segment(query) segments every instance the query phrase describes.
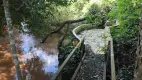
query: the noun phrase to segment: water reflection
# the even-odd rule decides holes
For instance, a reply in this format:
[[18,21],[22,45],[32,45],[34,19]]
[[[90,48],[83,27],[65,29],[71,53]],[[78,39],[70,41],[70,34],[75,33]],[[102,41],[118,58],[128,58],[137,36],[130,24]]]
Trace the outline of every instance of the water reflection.
[[29,52],[33,47],[34,49],[35,43],[35,41],[32,35],[26,34],[21,33],[19,36],[19,40],[20,38],[22,42],[20,45],[20,46],[22,53],[26,53]]
[[26,67],[23,72],[27,72],[28,71],[30,73],[32,80],[46,80],[51,77],[48,75],[51,75],[57,71],[58,69],[58,51],[56,47],[57,47],[57,43],[60,36],[61,35],[54,35],[49,38],[45,44],[41,44],[39,43],[40,41],[33,36],[26,33],[22,33],[19,36],[20,41],[21,39],[21,44],[20,42],[19,46],[23,54],[21,60],[25,65],[26,63]]
[[35,57],[33,56],[39,57],[40,61],[43,62],[44,62],[43,67],[42,69],[47,73],[51,72],[49,73],[55,73],[57,71],[58,67],[58,55],[57,54],[53,54],[52,56],[52,54],[48,54],[48,52],[43,50],[44,49],[38,48],[32,48],[31,51],[30,51],[22,56],[22,62],[26,63],[28,59],[29,60],[31,60],[31,59]]
[[30,80],[49,80],[50,76],[47,74],[44,73],[46,72],[42,69],[45,63],[41,61],[39,57],[35,56],[33,58],[29,59],[25,62],[28,62],[26,63],[27,65],[26,70],[23,70],[24,75],[23,73],[24,78],[29,78],[27,77],[27,74],[31,74],[32,75],[28,75],[31,77],[28,77],[32,79]]
[[[31,80],[49,80],[52,75],[53,74],[57,71],[58,67],[58,55],[57,44],[59,39],[61,35],[62,34],[54,34],[54,35],[49,37],[45,43],[41,44],[40,45],[40,40],[27,32],[25,33],[19,33],[18,29],[15,29],[14,27],[14,33],[16,41],[15,40],[16,44],[18,57],[20,61],[20,67],[22,71],[24,78],[28,78],[28,74],[29,75],[31,76]],[[7,36],[4,38],[0,38],[0,80],[16,80],[15,68],[14,66],[12,57],[10,49],[9,37]],[[22,31],[29,31],[26,29]]]
[[44,44],[38,43],[41,42],[32,35],[28,34],[27,31],[29,31],[24,24],[25,23],[21,23],[23,31],[24,31],[27,33],[22,33],[18,36],[21,41],[21,44],[20,42],[19,47],[23,54],[21,60],[25,65],[25,67],[22,71],[24,76],[25,73],[27,75],[25,76],[26,78],[29,73],[30,75],[32,80],[46,80],[44,79],[48,80],[51,76],[53,74],[58,70],[58,55],[57,44],[59,39],[61,35],[60,34],[56,34],[52,36],[49,37],[47,41]]

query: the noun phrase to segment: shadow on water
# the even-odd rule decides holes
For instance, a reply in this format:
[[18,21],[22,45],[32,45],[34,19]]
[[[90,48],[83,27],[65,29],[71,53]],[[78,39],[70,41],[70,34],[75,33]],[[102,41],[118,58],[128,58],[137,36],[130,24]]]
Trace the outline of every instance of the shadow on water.
[[[45,63],[41,61],[39,57],[36,56],[34,57],[29,60],[27,60],[26,67],[26,69],[24,70],[22,70],[23,75],[24,79],[25,80],[26,80],[26,79],[28,76],[28,74],[30,79],[31,77],[31,80],[49,80],[50,79],[50,75],[46,73],[44,73],[46,72],[42,69]],[[34,67],[33,68],[33,66],[34,66]]]

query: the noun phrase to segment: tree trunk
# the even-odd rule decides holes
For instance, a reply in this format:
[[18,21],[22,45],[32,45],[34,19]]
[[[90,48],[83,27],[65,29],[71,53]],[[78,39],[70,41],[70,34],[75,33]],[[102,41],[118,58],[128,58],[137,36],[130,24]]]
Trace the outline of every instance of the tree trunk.
[[3,0],[4,9],[5,15],[6,20],[8,29],[9,37],[10,41],[11,49],[12,54],[14,63],[16,70],[16,72],[18,80],[22,80],[21,70],[20,70],[18,57],[17,56],[15,42],[13,32],[12,24],[9,10],[9,5],[8,0]]
[[138,44],[136,54],[137,55],[136,60],[135,66],[134,79],[132,80],[142,80],[142,8],[141,11],[141,18],[139,24],[139,31]]

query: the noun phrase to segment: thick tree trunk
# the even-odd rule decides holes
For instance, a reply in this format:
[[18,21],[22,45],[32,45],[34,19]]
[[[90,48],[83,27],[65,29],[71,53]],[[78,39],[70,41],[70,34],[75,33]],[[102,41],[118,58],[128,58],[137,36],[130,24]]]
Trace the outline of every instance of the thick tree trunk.
[[61,26],[59,28],[54,31],[51,32],[45,36],[46,37],[42,39],[41,43],[44,43],[45,41],[48,37],[50,35],[54,33],[56,33],[60,31],[66,24],[70,24],[80,22],[86,20],[86,18],[80,18],[82,19],[73,20],[69,20],[59,23],[53,24],[53,23],[50,25],[55,26]]
[[9,10],[9,5],[8,0],[3,0],[4,9],[6,21],[7,23],[8,30],[10,42],[12,54],[13,55],[13,59],[16,70],[18,80],[22,80],[21,70],[20,70],[18,57],[17,56],[15,42],[13,32],[12,24]]
[[[141,14],[141,18],[139,24],[139,31],[138,44],[136,54],[137,55],[136,60],[135,66],[134,79],[132,80],[142,80],[142,11]],[[142,10],[142,9],[141,8],[141,10]]]

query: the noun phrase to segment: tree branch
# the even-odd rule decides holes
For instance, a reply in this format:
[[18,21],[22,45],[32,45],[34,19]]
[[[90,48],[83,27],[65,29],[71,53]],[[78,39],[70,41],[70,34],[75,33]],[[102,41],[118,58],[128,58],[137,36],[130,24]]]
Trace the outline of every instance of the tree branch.
[[60,31],[66,24],[69,24],[81,22],[87,19],[85,18],[80,18],[82,19],[73,20],[69,20],[59,23],[54,23],[56,24],[52,23],[51,26],[60,26],[60,27],[56,29],[57,30],[51,32],[45,36],[46,37],[42,39],[41,43],[44,43],[45,41],[48,37],[50,35],[54,33],[56,33]]

